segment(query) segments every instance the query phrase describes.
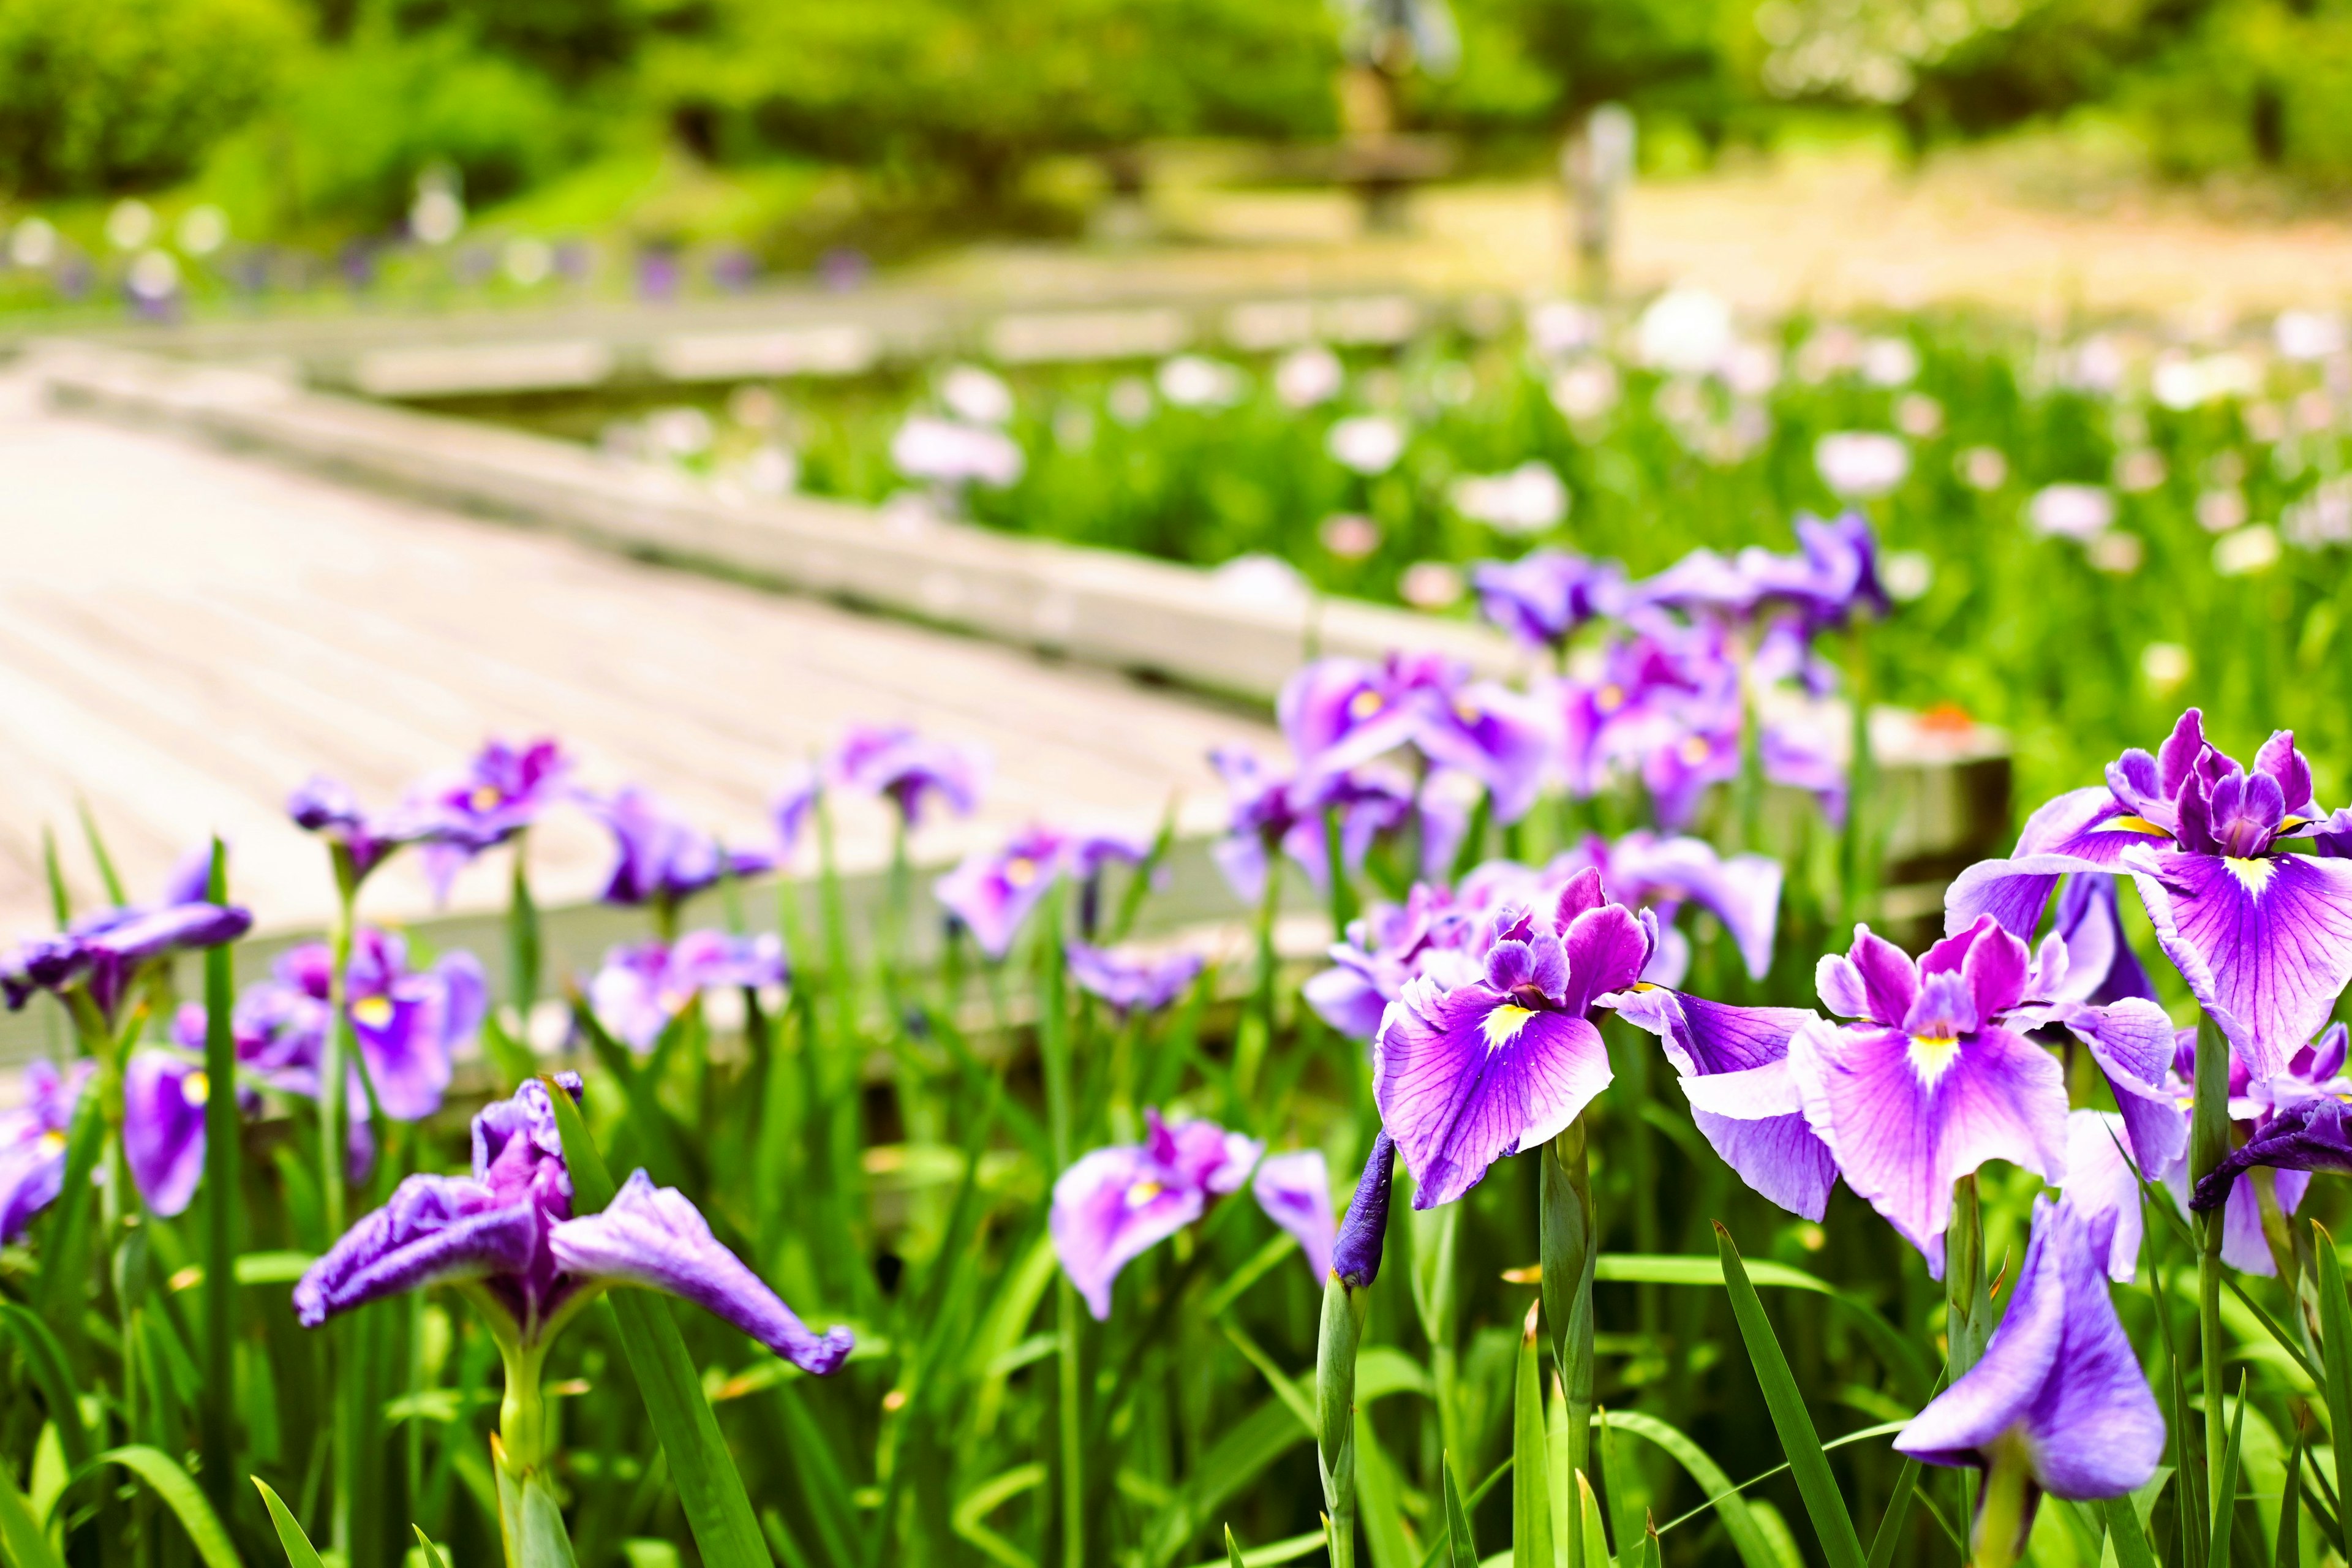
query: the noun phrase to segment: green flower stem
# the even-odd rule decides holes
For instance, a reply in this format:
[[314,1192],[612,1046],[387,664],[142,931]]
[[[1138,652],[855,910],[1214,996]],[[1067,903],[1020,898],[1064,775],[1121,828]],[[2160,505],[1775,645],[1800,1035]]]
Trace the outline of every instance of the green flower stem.
[[[2200,1217],[2199,1296],[2200,1362],[2204,1387],[2207,1491],[2210,1518],[2216,1530],[2231,1500],[2221,1473],[2228,1445],[2223,1407],[2221,1318],[2223,1208],[2215,1208]],[[2191,1188],[2222,1163],[2230,1147],[2230,1128],[2227,1104],[2230,1054],[2227,1041],[2210,1017],[2198,1025],[2195,1068],[2195,1098],[2189,1155]]]
[[1971,1568],[2011,1568],[2022,1556],[2032,1521],[2034,1489],[2023,1443],[2014,1436],[2005,1436],[1995,1443],[1992,1464],[1983,1481],[1983,1500],[1976,1519],[1972,1538]]
[[1980,1196],[1976,1175],[1972,1173],[1955,1183],[1951,1216],[1945,1237],[1945,1282],[1947,1296],[1947,1384],[1957,1383],[1980,1359],[1990,1327]]
[[[320,1063],[320,1172],[324,1244],[331,1246],[345,1230],[345,1100],[347,1051],[352,1047],[346,1005],[346,974],[353,942],[358,878],[349,848],[338,846],[332,850],[338,900],[330,931],[329,1021]],[[361,1402],[352,1385],[356,1369],[352,1353],[357,1338],[351,1320],[329,1327],[327,1349],[330,1368],[331,1463],[331,1539],[332,1550],[346,1563],[352,1561],[352,1511],[356,1487]]]
[[[1598,1255],[1597,1215],[1588,1155],[1586,1127],[1580,1117],[1545,1148],[1540,1157],[1539,1253],[1544,1320],[1550,1323],[1565,1405],[1568,1479],[1571,1487],[1577,1475],[1591,1472],[1591,1420],[1595,1391],[1592,1290]],[[1569,1568],[1585,1568],[1582,1531],[1572,1528],[1566,1532]]]
[[1318,1462],[1323,1494],[1328,1553],[1331,1568],[1353,1568],[1355,1558],[1355,1396],[1357,1356],[1369,1309],[1369,1291],[1350,1289],[1333,1273],[1326,1280],[1317,1360]]
[[1255,924],[1256,972],[1250,1016],[1245,1019],[1237,1041],[1233,1073],[1234,1089],[1238,1102],[1248,1103],[1261,1060],[1270,1045],[1275,1027],[1276,964],[1273,931],[1280,905],[1282,869],[1279,847],[1268,846],[1265,881]]
[[509,1003],[515,1010],[520,1038],[527,1040],[531,1010],[538,997],[541,961],[541,946],[538,912],[528,877],[528,828],[518,830],[512,838],[510,893],[508,919]]

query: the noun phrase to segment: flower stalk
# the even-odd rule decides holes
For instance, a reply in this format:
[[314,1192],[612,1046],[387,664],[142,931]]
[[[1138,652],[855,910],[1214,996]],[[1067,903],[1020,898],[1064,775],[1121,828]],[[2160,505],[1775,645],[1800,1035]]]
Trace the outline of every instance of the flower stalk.
[[[2200,1361],[2205,1389],[2205,1430],[2208,1500],[2214,1530],[2231,1503],[2221,1474],[2228,1445],[2222,1397],[2221,1298],[2226,1207],[2217,1207],[2200,1215],[2199,1302]],[[2229,1152],[2231,1139],[2229,1107],[2230,1047],[2221,1030],[2208,1016],[2198,1024],[2195,1062],[2195,1095],[2189,1152],[2192,1187],[2222,1163]]]
[[[1560,1370],[1567,1433],[1567,1467],[1570,1479],[1591,1472],[1591,1420],[1595,1391],[1592,1289],[1597,1266],[1597,1215],[1590,1167],[1585,1123],[1580,1115],[1559,1136],[1545,1145],[1540,1157],[1539,1254],[1542,1277],[1543,1317],[1552,1327],[1556,1364]],[[1569,1568],[1585,1568],[1582,1532],[1572,1529],[1567,1532]]]

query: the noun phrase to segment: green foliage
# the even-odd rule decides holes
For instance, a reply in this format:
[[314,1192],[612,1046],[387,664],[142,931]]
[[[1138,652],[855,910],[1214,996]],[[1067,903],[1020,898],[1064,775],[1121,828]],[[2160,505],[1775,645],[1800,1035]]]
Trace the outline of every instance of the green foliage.
[[280,89],[301,33],[298,18],[280,0],[0,0],[0,191],[38,196],[152,186],[183,178],[194,170],[205,149]]
[[478,205],[517,193],[553,174],[580,142],[580,121],[551,79],[499,56],[476,52],[457,31],[410,37],[374,37],[363,47],[318,53],[304,65],[273,111],[247,127],[220,151],[216,179],[267,212],[262,226],[281,231],[325,224],[378,233],[399,223],[414,197],[419,174],[436,166],[457,174],[467,203]]

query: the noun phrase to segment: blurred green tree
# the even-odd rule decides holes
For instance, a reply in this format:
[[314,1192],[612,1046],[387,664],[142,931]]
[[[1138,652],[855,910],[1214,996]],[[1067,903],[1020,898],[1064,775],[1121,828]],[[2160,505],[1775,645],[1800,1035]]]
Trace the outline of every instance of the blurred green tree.
[[247,117],[278,84],[302,37],[302,20],[280,0],[0,0],[0,188],[26,197],[154,186],[186,176],[215,139]]

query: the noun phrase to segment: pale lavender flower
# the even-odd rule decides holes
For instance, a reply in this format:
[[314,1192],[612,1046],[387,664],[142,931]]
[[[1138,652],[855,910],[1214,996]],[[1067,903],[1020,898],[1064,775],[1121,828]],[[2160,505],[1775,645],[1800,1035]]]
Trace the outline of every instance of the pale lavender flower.
[[639,1056],[649,1054],[663,1033],[700,996],[711,990],[782,984],[787,970],[781,939],[772,931],[741,936],[715,929],[688,932],[670,944],[655,942],[617,946],[610,951],[586,987],[587,1001],[600,1026]]
[[906,826],[919,826],[929,803],[936,800],[957,816],[968,816],[976,809],[989,764],[983,749],[931,740],[906,725],[857,725],[846,733],[829,763],[833,783],[854,792],[888,799],[898,809]]
[[72,1062],[62,1073],[48,1060],[37,1058],[21,1069],[26,1098],[23,1104],[0,1113],[0,1245],[19,1240],[34,1218],[60,1194],[67,1160],[68,1138],[80,1096],[94,1074],[96,1063],[86,1059]]
[[1065,1272],[1098,1321],[1108,1319],[1113,1283],[1126,1263],[1201,1217],[1212,1198],[1234,1193],[1247,1180],[1262,1152],[1261,1143],[1203,1121],[1190,1121],[1171,1129],[1156,1110],[1147,1110],[1148,1133],[1144,1143],[1097,1149],[1076,1160],[1055,1182],[1049,1223],[1053,1245]]
[[1162,1010],[1191,986],[1204,966],[1199,954],[1181,952],[1156,957],[1104,950],[1074,940],[1066,944],[1066,958],[1071,977],[1084,990],[1108,1003],[1120,1016]]

